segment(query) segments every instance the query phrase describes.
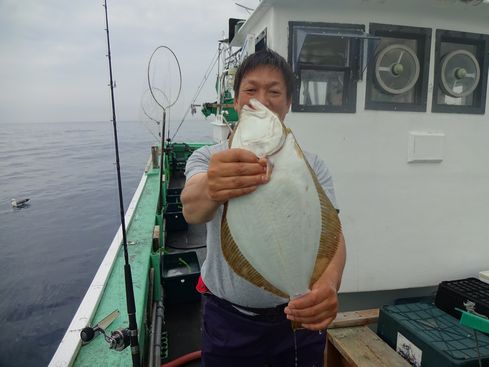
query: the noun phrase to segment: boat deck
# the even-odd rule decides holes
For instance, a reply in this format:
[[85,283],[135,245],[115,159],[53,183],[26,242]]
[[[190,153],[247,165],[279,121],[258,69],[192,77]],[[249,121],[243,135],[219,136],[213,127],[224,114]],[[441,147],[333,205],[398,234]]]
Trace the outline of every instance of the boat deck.
[[[172,299],[178,298],[179,295],[171,294],[171,292],[188,292],[188,288],[185,290],[180,290],[173,288],[164,295],[165,303],[165,324],[163,325],[162,342],[162,363],[166,363],[187,354],[201,349],[201,304],[200,299],[197,294],[195,301],[187,302],[171,303]],[[180,253],[195,252],[200,268],[206,256],[206,228],[205,224],[189,224],[187,229],[172,231],[167,231],[165,245],[165,254],[171,255]],[[181,189],[184,185],[184,178],[183,174],[178,174],[173,176],[170,182],[170,189]],[[185,364],[186,367],[200,366],[200,360]],[[195,286],[195,279],[192,277],[190,289]],[[165,283],[164,277],[161,282]]]
[[[166,322],[164,326],[165,333],[162,336],[162,343],[165,342],[168,352],[166,358],[162,351],[162,363],[166,363],[187,354],[201,349],[201,303],[199,301],[190,303],[169,305],[165,308],[165,318]],[[186,367],[200,366],[200,360],[185,364]]]
[[[167,345],[168,357],[163,359],[163,363],[167,362],[184,355],[201,349],[201,303],[198,299],[197,301],[165,305],[165,323],[164,328],[168,334],[163,335],[162,345]],[[205,241],[206,233],[205,224],[199,225],[189,225],[188,230],[186,231],[169,232],[167,236],[167,253],[179,253],[191,251],[196,251],[200,267],[205,258],[206,248],[195,248],[205,245]],[[193,363],[186,364],[186,366],[199,366],[201,362],[197,361]],[[179,247],[178,249],[172,247]]]

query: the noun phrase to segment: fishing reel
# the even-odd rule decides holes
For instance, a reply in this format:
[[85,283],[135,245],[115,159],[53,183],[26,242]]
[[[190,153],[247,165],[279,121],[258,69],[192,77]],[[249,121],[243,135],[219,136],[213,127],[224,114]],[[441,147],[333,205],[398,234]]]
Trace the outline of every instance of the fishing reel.
[[109,344],[109,348],[119,351],[123,350],[130,345],[130,330],[126,328],[124,329],[119,329],[112,331],[110,335],[106,334],[105,330],[98,328],[87,327],[81,330],[80,336],[82,340],[83,344],[87,344],[92,340],[100,333],[104,335],[105,341]]
[[119,312],[120,311],[116,310],[110,314],[93,327],[89,326],[82,329],[80,333],[80,337],[82,341],[83,345],[87,344],[100,334],[103,334],[105,341],[109,344],[109,348],[117,351],[121,351],[130,345],[130,330],[127,328],[122,328],[112,331],[110,335],[105,332],[106,328],[119,316]]
[[115,349],[117,351],[121,351],[125,349],[126,347],[130,345],[130,331],[127,327],[123,329],[118,329],[112,332],[110,336],[106,336],[105,339],[109,344],[109,348],[111,349]]

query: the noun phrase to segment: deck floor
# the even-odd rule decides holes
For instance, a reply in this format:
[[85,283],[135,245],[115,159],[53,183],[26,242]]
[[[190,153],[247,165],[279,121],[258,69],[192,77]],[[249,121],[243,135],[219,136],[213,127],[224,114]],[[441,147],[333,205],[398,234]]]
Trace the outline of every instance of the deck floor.
[[[201,304],[199,300],[198,302],[172,305],[168,305],[165,310],[166,322],[163,329],[166,329],[168,337],[168,358],[161,361],[164,363],[187,354],[201,349]],[[187,367],[196,366],[200,366],[200,361],[195,361],[184,365]]]
[[[168,354],[167,358],[161,360],[165,363],[187,354],[201,349],[201,303],[199,299],[197,302],[173,304],[165,301],[165,324],[163,328],[167,336]],[[206,255],[206,228],[205,224],[190,224],[187,230],[179,231],[170,231],[166,233],[165,250],[169,253],[177,253],[195,251],[201,268]],[[184,184],[184,177],[180,175],[175,175],[172,179],[170,188],[181,188]],[[186,367],[200,366],[200,360],[185,364]]]
[[[163,328],[167,331],[168,339],[168,357],[161,362],[165,363],[184,355],[201,349],[201,303],[200,300],[196,302],[176,304],[166,304],[165,317],[166,323]],[[188,231],[167,232],[166,248],[169,253],[196,251],[200,267],[206,255],[206,248],[194,249],[192,248],[204,246],[206,239],[206,228],[204,223],[200,225],[189,225]],[[196,361],[191,363],[185,364],[186,367],[200,366],[200,361]],[[179,247],[177,249],[171,247]]]

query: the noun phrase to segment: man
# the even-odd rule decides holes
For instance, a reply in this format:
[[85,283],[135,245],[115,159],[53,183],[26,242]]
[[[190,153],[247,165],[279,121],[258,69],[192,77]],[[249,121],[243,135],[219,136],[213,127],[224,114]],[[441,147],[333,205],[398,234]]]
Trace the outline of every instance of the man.
[[[335,317],[338,309],[337,293],[340,284],[346,257],[344,238],[340,236],[338,251],[330,264],[318,281],[311,288],[311,292],[289,302],[253,285],[233,272],[222,255],[220,244],[220,226],[223,204],[232,198],[251,193],[260,185],[266,185],[269,180],[266,173],[267,163],[265,158],[260,159],[251,152],[241,149],[228,149],[227,142],[197,150],[188,160],[186,170],[187,181],[181,196],[184,216],[189,223],[207,223],[207,257],[202,267],[203,291],[203,336],[202,361],[204,366],[295,366],[297,361],[299,366],[322,366],[326,335],[322,332]],[[278,54],[270,50],[264,50],[250,56],[240,65],[235,78],[235,107],[239,114],[242,108],[254,97],[276,114],[283,121],[290,108],[293,85],[293,74],[287,62]],[[326,166],[316,155],[305,153],[326,193],[334,205],[335,201],[332,179]],[[293,334],[289,320],[300,322],[304,328]]]

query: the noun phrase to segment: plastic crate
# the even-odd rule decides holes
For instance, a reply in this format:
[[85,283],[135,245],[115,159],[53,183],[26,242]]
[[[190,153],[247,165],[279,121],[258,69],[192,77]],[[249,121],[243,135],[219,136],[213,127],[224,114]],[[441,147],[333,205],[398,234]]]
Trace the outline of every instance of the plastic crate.
[[167,231],[173,232],[174,231],[182,231],[188,229],[188,224],[185,219],[183,215],[181,202],[180,197],[181,188],[177,189],[169,189],[166,197],[167,201],[167,207],[165,212],[166,226]]
[[[383,306],[380,310],[377,332],[379,336],[408,360],[412,365],[420,367],[478,367],[479,363],[474,331],[459,324],[458,320],[431,304],[421,303],[413,303],[390,306]],[[483,366],[489,366],[489,337],[482,333],[476,333]]]
[[170,232],[187,230],[188,228],[188,224],[185,219],[183,215],[183,213],[181,209],[177,210],[174,210],[169,206],[165,214],[166,224],[166,229]]
[[435,300],[436,306],[460,320],[461,313],[455,310],[456,307],[465,311],[464,302],[470,301],[475,303],[475,311],[481,314],[489,317],[489,284],[483,282],[476,278],[468,278],[457,280],[440,282]]
[[179,193],[178,195],[167,195],[167,202],[168,204],[173,203],[181,203],[180,197]]
[[183,188],[178,187],[176,188],[168,188],[167,190],[167,194],[170,195],[176,195],[180,196],[181,192],[182,192]]
[[167,304],[172,304],[192,302],[200,299],[200,295],[195,289],[200,273],[200,267],[197,255],[195,251],[188,252],[165,254],[163,257],[163,266],[162,273],[164,292],[164,298]]

